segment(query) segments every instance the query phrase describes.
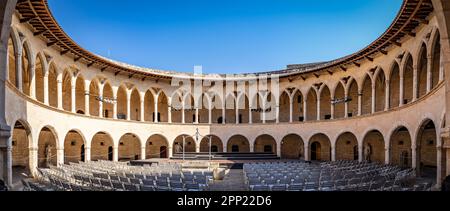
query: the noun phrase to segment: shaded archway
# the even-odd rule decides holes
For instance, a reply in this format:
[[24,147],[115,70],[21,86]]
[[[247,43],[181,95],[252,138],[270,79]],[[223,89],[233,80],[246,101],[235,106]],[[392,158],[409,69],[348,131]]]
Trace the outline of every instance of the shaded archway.
[[412,150],[411,145],[412,147],[411,137],[408,129],[407,128],[402,126],[402,127],[397,128],[391,136],[390,139],[390,164],[391,164],[403,167],[408,168],[412,166]]
[[234,135],[228,140],[227,145],[227,152],[232,153],[232,152],[237,153],[249,153],[250,151],[250,143],[247,138],[241,135]]
[[49,67],[48,76],[48,91],[49,105],[56,108],[57,106],[58,108],[58,100],[57,81],[57,71],[55,66],[54,63],[51,63]]
[[66,111],[71,111],[72,101],[72,78],[73,80],[72,73],[67,69],[63,72],[62,81],[62,93],[63,99],[62,97],[63,103],[62,101],[63,109]]
[[106,82],[103,88],[103,99],[107,100],[103,102],[104,118],[114,118],[114,101],[114,97],[113,90],[110,84],[111,83]]
[[441,62],[443,58],[441,56],[441,51],[440,36],[439,31],[437,31],[435,40],[432,46],[432,63],[431,76],[432,82],[431,81],[432,88],[438,87],[437,86],[439,82],[441,69]]
[[91,143],[91,160],[94,161],[103,160],[107,160],[112,161],[113,159],[113,149],[114,143],[113,145],[113,140],[110,135],[104,132],[100,132],[95,135],[94,136]]
[[85,143],[86,145],[84,138],[79,132],[75,130],[70,130],[65,137],[64,144],[64,163],[68,164],[72,162],[77,163],[81,161],[84,162],[85,160]]
[[32,66],[31,61],[29,55],[31,56],[31,53],[29,48],[27,44],[27,42],[25,42],[23,46],[22,56],[21,60],[22,58],[22,89],[23,93],[29,96],[30,96],[31,90],[31,79],[33,76],[33,74],[31,70],[32,69],[31,64]]
[[161,117],[160,114],[155,114],[155,103],[154,99],[153,94],[150,90],[148,90],[145,95],[144,98],[144,121],[149,122],[156,122],[155,120],[159,120],[157,122],[159,122]]
[[329,88],[325,85],[322,89],[320,99],[320,119],[323,120],[327,120],[331,119],[331,93]]
[[[280,113],[279,118],[280,122],[289,122],[290,120],[290,114],[291,100],[289,96],[288,91],[286,91],[282,93],[280,97]],[[294,102],[293,100],[292,102]]]
[[338,138],[336,142],[336,160],[359,160],[358,142],[356,137],[353,133],[347,132],[342,134],[341,134]]
[[169,108],[168,103],[168,99],[165,93],[161,91],[160,92],[157,99],[158,103],[158,115],[160,115],[160,122],[168,122],[168,110]]
[[57,144],[58,142],[56,134],[53,129],[49,127],[45,127],[40,131],[38,139],[38,167],[41,168],[48,168],[51,166],[56,166],[57,164]]
[[99,98],[99,93],[100,87],[98,79],[95,79],[91,81],[91,82],[89,90],[90,97],[89,98],[89,107],[90,111],[89,112],[91,116],[98,116],[100,115],[99,110],[99,101],[98,96]]
[[406,104],[411,103],[413,98],[413,92],[414,76],[413,78],[414,72],[413,59],[411,55],[409,54],[408,54],[406,59],[407,59],[404,67],[403,78],[404,78],[403,89],[404,93],[403,102],[401,103]]
[[19,173],[19,174],[23,173],[28,175],[30,172],[30,162],[29,149],[32,142],[31,134],[31,130],[27,124],[20,121],[17,121],[14,126],[12,133],[12,163],[13,171]]
[[123,85],[121,85],[118,90],[117,93],[117,118],[120,119],[125,120],[128,118],[127,115],[127,87],[126,87]]
[[149,137],[146,143],[146,159],[157,158],[169,158],[169,154],[168,147],[169,149],[169,144],[167,140],[164,136],[160,135],[151,135],[153,136]]
[[417,97],[419,98],[427,94],[427,74],[428,62],[427,55],[428,57],[426,45],[422,44],[419,54],[418,60],[417,73]]
[[277,152],[277,143],[275,139],[272,136],[268,135],[261,135],[255,139],[254,146],[254,152],[259,153],[271,153],[276,154]]
[[423,177],[430,178],[436,178],[437,170],[437,137],[436,126],[432,120],[425,120],[418,131],[417,138],[417,159],[418,163],[417,167],[419,175]]
[[334,99],[335,100],[339,101],[334,104],[334,110],[335,108],[334,114],[334,118],[336,119],[340,119],[345,117],[345,105],[346,101],[341,101],[346,98],[345,94],[345,90],[344,87],[342,83],[338,83],[337,87],[336,87]]
[[383,164],[385,163],[385,144],[383,136],[379,131],[375,130],[372,131],[366,134],[363,141],[363,160],[371,162],[377,162]]
[[126,161],[139,160],[141,157],[141,146],[139,138],[135,135],[129,133],[122,136],[119,141],[118,152],[118,156],[119,161]]
[[394,108],[399,107],[400,103],[400,70],[399,66],[397,62],[394,62],[390,78],[389,101],[390,99],[389,106],[390,104],[390,109]]
[[139,91],[135,88],[131,93],[130,102],[130,119],[136,121],[140,121],[141,119],[141,109],[140,107],[141,103],[141,99]]
[[361,105],[362,107],[361,114],[364,115],[371,114],[372,110],[372,82],[370,77],[368,76],[370,75],[366,75],[363,83],[362,90],[362,101]]
[[313,121],[317,120],[317,97],[316,90],[313,88],[311,88],[307,96],[307,104],[306,102],[307,110],[307,121]]
[[227,95],[225,103],[225,119],[226,123],[232,123],[230,124],[236,123],[236,98],[234,94],[231,94]]
[[348,111],[348,117],[358,116],[358,98],[359,94],[358,89],[358,83],[355,81],[357,80],[352,80],[350,86],[348,96],[349,94]]
[[210,148],[210,136],[211,138],[211,152],[223,152],[223,144],[221,139],[217,136],[213,135],[210,135],[203,138],[200,144],[200,152],[207,153],[209,152]]
[[385,74],[383,69],[379,69],[379,71],[375,79],[375,112],[380,112],[385,110],[386,100],[386,79]]
[[44,79],[45,69],[44,65],[43,60],[41,57],[41,54],[38,54],[36,57],[35,72],[35,88],[36,100],[42,103],[44,103]]
[[[180,135],[174,140],[173,147],[173,153],[176,154],[181,154],[183,153],[183,149],[185,149],[184,152],[189,153],[196,152],[196,143],[194,139],[190,136],[186,135]],[[184,138],[184,146],[183,143],[183,136]]]
[[246,94],[240,93],[237,98],[237,103],[239,115],[239,122],[242,123],[249,123],[249,113],[250,111],[249,106],[249,102],[248,98]]
[[330,140],[326,135],[322,134],[318,134],[313,136],[310,140],[310,157],[312,161],[330,161],[331,159],[331,144]]
[[8,43],[8,79],[11,84],[17,88],[19,88],[18,85],[18,75],[16,61],[16,49],[17,49],[12,38],[9,38]]
[[76,85],[75,102],[76,107],[75,108],[76,112],[80,114],[84,114],[88,112],[86,111],[85,110],[85,81],[83,76],[82,75],[78,75],[76,80],[75,87]]
[[304,149],[304,143],[302,138],[298,135],[295,134],[291,134],[286,136],[282,139],[281,146],[281,158],[284,159],[304,159],[304,154],[305,156]]

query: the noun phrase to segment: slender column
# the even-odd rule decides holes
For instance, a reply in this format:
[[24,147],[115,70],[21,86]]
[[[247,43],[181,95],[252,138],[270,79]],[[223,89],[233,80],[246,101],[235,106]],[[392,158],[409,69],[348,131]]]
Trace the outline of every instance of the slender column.
[[131,92],[132,92],[131,90],[127,90],[126,92],[126,96],[127,110],[127,120],[130,121],[131,119]]
[[276,108],[276,122],[277,124],[280,123],[280,105],[277,105]]
[[104,95],[103,91],[104,91],[103,89],[104,85],[100,84],[99,87],[99,92],[98,90],[99,98],[102,99],[98,101],[99,104],[98,109],[99,109],[98,113],[100,118],[103,118],[104,116],[103,108],[104,104],[103,99],[104,99]]
[[235,114],[236,118],[235,116],[236,122],[236,124],[240,124],[239,119],[239,106],[236,104]]
[[290,106],[289,121],[291,123],[293,123],[293,99],[290,99]]
[[255,146],[254,143],[250,143],[250,153],[254,153],[255,152],[255,148],[254,150]]
[[416,145],[412,145],[411,147],[412,153],[412,169],[416,169],[417,167],[417,147]]
[[415,102],[417,100],[418,96],[418,69],[417,65],[414,65],[413,72],[413,82],[414,80],[413,85],[413,102]]
[[208,123],[211,124],[212,124],[212,110],[211,105],[209,105],[208,112]]
[[227,153],[227,146],[225,144],[223,147],[223,152],[226,153]]
[[373,83],[372,84],[372,99],[371,108],[371,112],[373,115],[376,111],[376,86],[375,82]]
[[183,102],[182,109],[182,124],[185,124],[185,106]]
[[385,147],[385,164],[388,165],[390,164],[390,148],[389,147]]
[[200,144],[197,144],[196,142],[196,153],[200,153]]
[[311,161],[310,152],[310,148],[309,143],[305,143],[304,146],[305,151],[304,149],[305,162],[306,161]]
[[23,83],[22,62],[22,52],[18,52],[16,56],[16,68],[17,74],[16,83],[18,88],[20,92],[23,92]]
[[441,49],[441,54],[440,54],[441,56],[440,61],[439,76],[439,82],[442,82],[444,79],[444,69],[445,63],[443,57],[444,53],[442,47]]
[[2,161],[0,164],[3,171],[2,173],[3,179],[8,187],[11,187],[12,183],[12,148],[11,144],[12,142],[12,138],[10,134],[10,129],[8,128],[1,128],[0,131],[0,153]]
[[57,148],[57,165],[58,167],[64,164],[65,157],[64,154],[64,148]]
[[426,93],[429,93],[431,91],[432,85],[432,65],[433,63],[431,55],[427,57],[427,80],[426,89]]
[[253,124],[252,113],[252,109],[253,108],[249,107],[249,123],[250,125]]
[[439,146],[437,148],[437,171],[436,175],[437,187],[441,187],[442,185],[443,176],[442,173],[442,164],[443,166],[442,159],[442,148],[443,147]]
[[43,80],[44,98],[44,103],[45,105],[49,105],[49,79],[48,74],[44,76]]
[[222,115],[223,119],[222,124],[226,124],[227,119],[226,116],[226,105],[221,105],[223,106],[222,109],[223,107],[222,111]]
[[113,107],[113,119],[118,119],[118,104],[117,97],[118,99],[117,95],[118,97],[117,91],[118,93],[118,87],[114,87],[116,86],[112,87],[113,93],[114,102]]
[[385,107],[384,111],[388,111],[390,106],[390,80],[386,80],[385,93]]
[[87,162],[91,161],[91,148],[89,147],[85,147],[85,162]]
[[38,176],[37,172],[38,162],[38,148],[36,147],[31,147],[29,150],[29,166],[30,172],[33,177],[37,177]]
[[141,147],[141,153],[140,160],[145,160],[146,158],[146,147]]
[[363,145],[358,145],[358,158],[359,162],[363,162],[364,160]]
[[320,121],[321,117],[321,105],[320,107],[321,101],[321,97],[319,94],[317,97],[317,121]]
[[170,145],[168,148],[168,154],[169,158],[172,158],[173,156],[173,149]]
[[199,124],[199,109],[197,106],[195,109],[195,124]]
[[172,123],[172,104],[171,100],[172,102],[171,98],[168,98],[168,122],[169,124]]
[[[145,93],[140,93],[140,121],[143,122],[145,121]],[[156,115],[155,117],[157,117]]]
[[118,162],[119,160],[119,154],[118,147],[114,146],[113,149],[113,160],[114,162]]
[[308,118],[308,114],[307,111],[308,113],[307,101],[307,97],[304,97],[303,106],[303,114],[304,118],[303,122],[306,122]]
[[[331,120],[335,119],[335,104],[334,104],[330,102],[331,110],[330,109],[331,113]],[[335,97],[336,96],[331,96],[331,99],[334,99]]]
[[90,81],[86,80],[85,79],[84,94],[85,92],[84,98],[85,96],[85,106],[84,104],[85,110],[85,115],[90,116]]
[[358,116],[361,116],[362,114],[362,93],[359,93],[358,96]]
[[400,102],[399,105],[400,107],[404,105],[404,77],[402,76],[400,76],[400,88],[399,92],[400,90],[399,97],[400,98],[399,101]]
[[277,155],[280,159],[282,155],[281,146],[281,142],[279,145],[278,142],[276,146],[277,150]]
[[30,71],[32,75],[30,79],[30,97],[35,100],[36,100],[36,81],[35,64],[31,64],[32,69]]
[[58,105],[58,109],[64,110],[63,109],[63,104],[62,87],[63,80],[62,78],[62,74],[59,74],[57,77],[57,91],[58,103],[57,101]]
[[331,161],[335,162],[336,160],[336,146],[332,146],[331,149]]
[[[349,116],[348,117],[349,109],[349,102],[345,102],[344,107],[344,113],[345,111],[344,116],[344,118],[348,118]],[[349,95],[347,92],[347,90],[345,94],[346,99],[348,99]]]
[[158,106],[158,102],[159,101],[155,100],[154,107],[154,123],[159,123],[158,114],[159,113],[158,110],[159,110]]
[[73,78],[72,77],[71,84],[71,111],[72,113],[76,113],[76,80]]

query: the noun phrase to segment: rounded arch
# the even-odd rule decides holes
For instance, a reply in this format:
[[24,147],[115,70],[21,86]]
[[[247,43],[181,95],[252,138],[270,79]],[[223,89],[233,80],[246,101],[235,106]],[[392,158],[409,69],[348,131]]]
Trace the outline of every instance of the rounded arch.
[[114,143],[112,137],[109,133],[105,132],[97,132],[93,137],[91,143],[91,159],[92,161],[105,160],[113,161],[114,147]]
[[196,142],[191,136],[183,134],[183,135],[178,136],[174,141],[173,144],[173,153],[175,154],[179,154],[183,153],[183,149],[185,153],[191,153],[196,152]]
[[[224,146],[222,141],[218,136],[214,135],[208,135],[202,139],[200,143],[200,152],[206,153],[211,151],[211,152],[215,153],[219,152],[223,152],[223,150]],[[210,145],[210,137],[211,139],[211,148]]]
[[336,141],[336,160],[359,160],[359,153],[358,142],[357,138],[353,133],[349,132],[345,132],[338,136],[338,137]]
[[438,175],[437,168],[437,145],[438,139],[437,128],[435,122],[431,119],[426,118],[422,121],[418,130],[417,131],[416,141],[417,147],[417,169],[420,176],[428,178],[437,178],[437,173]]
[[169,149],[169,143],[167,139],[167,138],[162,135],[158,134],[156,134],[151,136],[147,139],[146,146],[146,159],[157,158],[169,158],[169,152],[168,147]]
[[358,107],[359,89],[357,81],[352,78],[351,78],[349,82],[348,95],[349,99],[348,106],[348,117],[358,116]]
[[395,129],[393,133],[391,134],[389,143],[390,147],[390,164],[392,164],[406,168],[408,168],[412,167],[412,141],[410,133],[406,126],[400,126]]
[[57,156],[57,150],[59,147],[59,143],[57,133],[56,133],[54,128],[50,126],[44,126],[40,131],[38,138],[38,167],[41,168],[48,168],[51,166],[56,166],[58,161]]
[[18,120],[14,123],[14,127],[12,131],[12,144],[11,142],[12,150],[12,162],[13,172],[20,174],[25,173],[23,174],[29,175],[32,168],[31,164],[30,159],[32,159],[29,152],[31,147],[33,147],[33,141],[31,129],[30,125],[26,121]]
[[375,112],[380,112],[385,110],[386,100],[386,77],[384,69],[380,68],[379,68],[374,78],[375,82]]
[[17,51],[17,46],[13,39],[14,35],[12,35],[8,40],[8,79],[11,84],[17,88],[19,88],[18,85],[18,76],[17,63],[16,65],[17,59],[17,55],[18,49]]
[[250,151],[250,143],[248,139],[245,136],[241,135],[233,135],[227,142],[227,152],[234,153],[249,153]]
[[130,133],[128,133],[124,135],[119,139],[118,154],[118,159],[119,161],[123,161],[140,160],[141,158],[141,142],[138,136],[134,134]]
[[114,104],[115,102],[113,90],[111,85],[107,80],[105,83],[104,81],[103,92],[103,99],[107,101],[103,103],[103,111],[104,109],[103,117],[106,118],[116,118],[112,115],[114,115]]
[[133,88],[131,93],[130,100],[130,119],[136,121],[141,121],[141,96],[139,91],[137,88]]
[[35,61],[36,61],[35,68],[35,80],[36,100],[42,103],[45,103],[44,98],[44,77],[46,69],[45,62],[45,57],[41,54],[43,53],[37,53]]
[[151,90],[147,90],[144,97],[144,121],[149,122],[160,122],[156,120],[160,120],[160,114],[159,116],[156,112],[155,114],[155,103],[154,96]]
[[289,134],[282,139],[281,144],[281,158],[284,159],[304,159],[305,154],[304,149],[304,142],[300,135],[294,134]]
[[277,143],[275,139],[271,135],[265,134],[257,137],[254,142],[254,152],[259,153],[269,153],[276,154],[277,152]]
[[66,68],[63,72],[62,79],[62,91],[63,103],[62,101],[63,109],[66,111],[71,111],[72,109],[72,86],[73,74],[70,68]]
[[311,87],[308,92],[307,97],[307,101],[306,105],[307,109],[307,121],[313,121],[317,120],[317,93],[315,88]]
[[[348,103],[345,101],[343,102],[341,102],[334,104],[334,110],[335,108],[334,117],[336,119],[340,119],[345,117],[345,103]],[[338,82],[337,86],[334,92],[334,100],[340,100],[345,99],[346,95],[345,88],[343,84],[344,83]]]
[[75,111],[79,114],[85,114],[89,111],[85,111],[85,81],[84,77],[81,73],[76,77],[75,88],[76,89],[75,96]]
[[442,65],[441,67],[442,61],[443,59],[441,55],[441,51],[440,34],[439,29],[436,29],[432,43],[431,48],[431,62],[432,60],[431,69],[431,87],[432,89],[436,88],[439,83],[441,77],[441,73],[444,73]]
[[66,134],[64,142],[64,163],[68,164],[72,162],[74,163],[81,162],[79,161],[84,162],[86,159],[86,152],[85,154],[86,143],[85,139],[82,133],[78,130],[71,130]]
[[57,89],[58,83],[57,81],[58,71],[56,66],[55,63],[51,62],[49,66],[49,69],[47,74],[48,78],[48,91],[49,105],[56,108],[57,106],[58,108],[58,93]]
[[29,42],[25,41],[23,44],[22,51],[22,65],[21,69],[22,73],[22,89],[23,93],[29,96],[30,96],[31,92],[31,81],[34,76],[33,69],[34,64],[33,63],[33,56]]
[[403,69],[401,75],[402,76],[403,74],[403,93],[404,91],[403,102],[400,103],[404,105],[405,105],[412,102],[414,89],[413,90],[414,84],[414,61],[412,56],[409,52],[404,55],[404,60]]
[[379,130],[371,130],[364,136],[363,143],[363,160],[371,162],[385,163],[385,143],[384,138],[382,134]]
[[310,159],[313,161],[331,161],[331,142],[327,135],[321,133],[313,136],[311,138],[309,142],[310,152]]

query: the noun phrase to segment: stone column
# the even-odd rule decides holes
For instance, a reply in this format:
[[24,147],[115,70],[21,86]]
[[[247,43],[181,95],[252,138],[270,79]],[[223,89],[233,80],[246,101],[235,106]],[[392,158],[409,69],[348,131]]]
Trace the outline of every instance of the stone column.
[[[140,93],[140,120],[141,122],[145,122],[145,93]],[[155,118],[157,118],[156,114],[155,113]]]
[[44,76],[43,80],[43,84],[44,88],[43,86],[44,92],[43,90],[44,103],[45,105],[49,105],[49,83],[48,74]]
[[362,93],[359,93],[358,96],[358,116],[361,116],[362,114]]
[[280,105],[277,105],[276,108],[276,122],[277,124],[280,123]]
[[385,91],[386,89],[385,96],[385,107],[384,111],[388,111],[390,106],[390,80],[386,80],[386,84]]
[[199,124],[200,120],[199,122],[199,108],[197,108],[199,107],[195,108],[195,124]]
[[250,125],[253,124],[252,114],[253,112],[252,113],[252,109],[253,108],[249,107],[249,123]]
[[400,102],[399,105],[400,107],[404,105],[404,77],[402,76],[400,76],[400,88],[399,92],[400,90],[399,97],[400,98],[399,101]]
[[172,123],[172,104],[171,100],[172,102],[171,98],[168,98],[168,122],[169,124]]
[[431,91],[432,87],[432,67],[433,61],[431,55],[430,55],[428,56],[427,57],[427,80],[426,89],[426,93],[429,93]]
[[[332,104],[330,101],[331,111],[330,109],[331,113],[331,120],[335,119],[335,104]],[[335,97],[330,98],[332,99]]]
[[331,161],[334,162],[336,161],[336,146],[331,146]]
[[112,87],[113,93],[114,102],[113,107],[113,119],[118,119],[118,100],[117,102],[118,96],[118,87]]
[[85,150],[85,162],[87,162],[91,161],[91,147],[87,147],[86,145]]
[[363,145],[360,145],[359,143],[358,148],[358,158],[359,162],[363,162],[364,160]]
[[[349,116],[348,117],[349,109],[349,102],[345,102],[344,105],[344,113],[345,111],[344,116],[344,118],[348,118]],[[349,95],[347,92],[347,90],[345,94],[346,99],[348,99]]]
[[168,154],[169,158],[172,158],[173,156],[173,150],[172,146],[169,146],[168,149]]
[[119,158],[119,153],[118,148],[119,147],[115,146],[113,148],[113,160],[114,162],[118,162]]
[[290,109],[289,113],[290,111],[289,116],[289,122],[292,123],[293,123],[293,99],[290,99]]
[[62,74],[59,74],[57,77],[57,94],[58,100],[57,105],[58,103],[58,109],[64,110],[63,109],[63,99],[62,86],[63,80],[62,82],[63,78],[62,80]]
[[31,175],[32,175],[35,179],[38,174],[37,173],[38,161],[38,148],[36,147],[30,147],[29,150],[29,166]]
[[235,113],[236,118],[235,116],[237,126],[239,123],[240,125],[239,118],[239,108],[236,103],[236,107],[235,111],[236,115]]
[[104,85],[100,83],[99,86],[99,98],[102,99],[98,101],[99,105],[99,109],[98,114],[99,112],[99,117],[102,118],[104,117],[103,107],[104,103],[103,101],[104,99],[104,95],[103,91],[104,91],[103,89]]
[[277,156],[281,158],[282,156],[281,143],[277,143],[276,146],[277,151],[275,152],[277,152]]
[[321,97],[319,94],[317,97],[317,121],[320,121],[321,117],[321,105],[320,107],[321,103]]
[[85,97],[84,95],[85,99],[85,106],[84,104],[85,110],[85,115],[90,116],[90,81],[86,80],[85,81],[84,87]]
[[412,153],[412,157],[411,164],[413,169],[416,169],[417,167],[417,147],[416,145],[412,145],[411,147]]
[[390,148],[389,147],[385,147],[385,164],[388,165],[390,164]]
[[210,105],[209,104],[208,113],[208,123],[211,124],[212,124],[212,109]]
[[30,73],[32,74],[30,80],[30,97],[35,100],[36,100],[36,81],[35,64],[30,64],[31,68]]
[[308,118],[308,114],[307,101],[307,97],[304,97],[303,106],[303,111],[304,121],[302,122],[306,122]]
[[182,124],[185,124],[185,106],[183,102],[182,109],[182,113],[181,111],[182,115]]
[[59,167],[64,164],[65,157],[64,154],[64,148],[57,148],[57,166]]
[[443,166],[442,159],[442,148],[443,147],[439,146],[437,148],[437,169],[436,178],[437,184],[436,186],[440,188],[442,185],[443,178],[442,171],[442,164]]
[[127,120],[130,121],[131,119],[131,92],[133,91],[129,90],[126,90],[127,111]]
[[12,184],[12,147],[11,145],[12,141],[11,132],[11,128],[5,125],[0,125],[0,155],[2,156],[1,160],[4,162],[1,162],[1,170],[2,175],[1,175],[5,182],[10,188]]
[[23,83],[22,62],[22,52],[17,52],[16,55],[16,69],[17,73],[16,82],[18,83],[16,83],[19,90],[19,91],[23,93]]
[[71,111],[72,113],[76,113],[76,82],[73,77],[71,81]]
[[223,152],[226,153],[227,153],[227,146],[225,145],[223,145]]
[[159,113],[158,110],[158,102],[159,101],[155,100],[154,107],[154,123],[159,123],[158,114]]
[[372,85],[372,99],[371,108],[371,112],[373,115],[376,111],[376,99],[377,101],[376,96],[376,82],[373,82]]
[[254,153],[255,151],[255,147],[254,143],[250,143],[250,147],[249,145],[250,149],[250,153]]
[[139,160],[146,160],[146,147],[141,147],[141,157],[140,155],[141,159]]
[[200,143],[196,143],[196,153],[200,153]]
[[418,69],[417,65],[414,65],[413,70],[413,100],[411,101],[415,102],[418,98]]
[[310,152],[310,148],[309,143],[305,143],[304,146],[304,151],[305,161],[311,161]]
[[226,116],[226,105],[222,105],[223,107],[222,112],[223,120],[222,124],[226,124],[227,119]]

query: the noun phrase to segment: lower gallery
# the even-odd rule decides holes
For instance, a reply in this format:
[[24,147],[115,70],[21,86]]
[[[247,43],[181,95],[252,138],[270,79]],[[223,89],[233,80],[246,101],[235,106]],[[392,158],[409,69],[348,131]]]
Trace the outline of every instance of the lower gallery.
[[[9,0],[0,2],[1,25],[0,79],[0,177],[11,190],[81,191],[86,190],[102,191],[115,190],[138,191],[425,191],[439,191],[450,172],[450,127],[446,125],[450,117],[448,102],[450,98],[450,0],[404,0],[398,15],[386,32],[364,49],[346,57],[329,62],[303,65],[288,65],[286,69],[271,73],[227,76],[215,75],[198,75],[142,68],[106,59],[83,49],[66,34],[52,15],[46,0]],[[173,81],[182,81],[183,86],[173,86]],[[202,86],[194,86],[198,80]]]

